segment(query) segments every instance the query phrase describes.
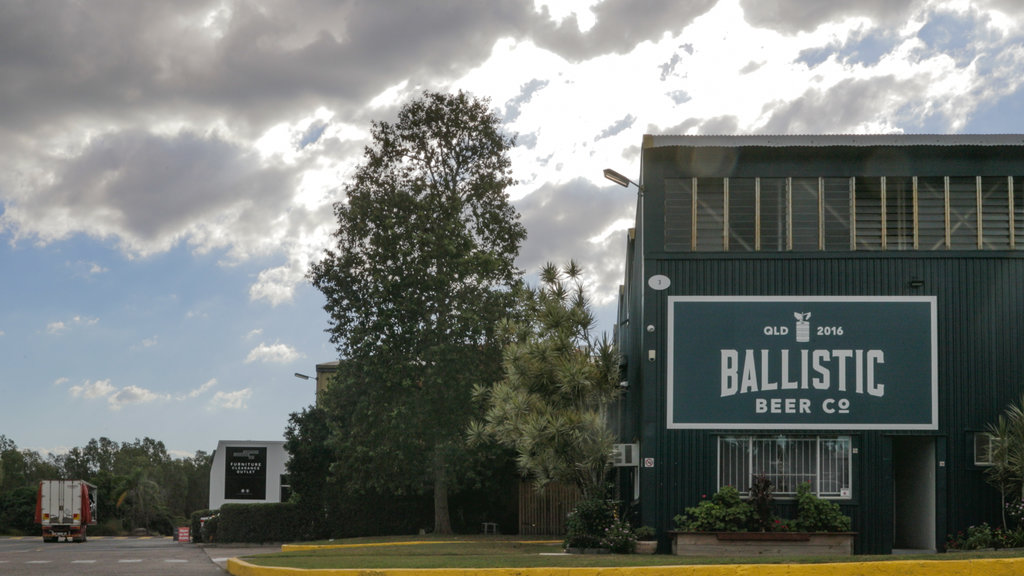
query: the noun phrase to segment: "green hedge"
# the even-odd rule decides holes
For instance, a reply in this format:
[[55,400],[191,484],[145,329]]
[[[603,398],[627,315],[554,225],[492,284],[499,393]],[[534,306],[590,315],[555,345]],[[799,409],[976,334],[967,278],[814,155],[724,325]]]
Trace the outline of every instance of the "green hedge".
[[205,538],[202,532],[202,518],[213,517],[216,511],[208,509],[194,511],[190,517],[190,535],[192,542],[200,543],[213,541],[211,539]]
[[216,531],[213,537],[215,542],[231,543],[238,542],[265,543],[270,542],[285,542],[309,539],[311,523],[309,517],[296,504],[287,503],[279,504],[226,504],[219,510],[219,517],[216,521]]

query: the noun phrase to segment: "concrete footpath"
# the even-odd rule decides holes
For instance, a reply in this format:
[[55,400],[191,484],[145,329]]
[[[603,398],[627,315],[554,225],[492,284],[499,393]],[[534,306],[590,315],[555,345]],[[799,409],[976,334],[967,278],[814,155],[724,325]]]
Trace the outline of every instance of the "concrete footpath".
[[484,569],[464,568],[442,569],[322,569],[310,570],[257,566],[236,558],[227,560],[227,571],[235,576],[437,576],[442,575],[465,576],[1020,576],[1024,575],[1024,558],[971,559],[959,560],[902,560],[813,564],[684,565],[676,566],[614,567],[551,567]]

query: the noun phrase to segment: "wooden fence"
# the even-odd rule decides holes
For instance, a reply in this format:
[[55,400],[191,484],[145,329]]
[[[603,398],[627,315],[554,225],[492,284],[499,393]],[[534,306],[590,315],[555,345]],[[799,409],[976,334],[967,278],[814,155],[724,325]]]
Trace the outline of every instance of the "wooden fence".
[[519,488],[519,535],[564,535],[567,515],[571,512],[580,498],[579,490],[574,486],[557,483],[550,483],[542,491],[538,491],[530,481],[521,481]]

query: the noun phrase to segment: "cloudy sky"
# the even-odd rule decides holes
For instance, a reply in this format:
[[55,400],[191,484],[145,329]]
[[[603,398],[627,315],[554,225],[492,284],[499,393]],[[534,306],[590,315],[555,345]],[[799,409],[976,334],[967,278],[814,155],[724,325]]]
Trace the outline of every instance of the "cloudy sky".
[[855,2],[788,0],[549,0],[440,1],[128,0],[0,0],[0,433],[29,449],[58,452],[104,435],[120,443],[149,435],[180,456],[214,449],[219,439],[280,439],[289,414],[313,403],[313,384],[293,377],[337,356],[326,335],[322,296],[303,278],[311,262],[319,258],[334,227],[331,206],[362,154],[371,120],[392,120],[401,104],[425,90],[464,90],[488,99],[519,142],[512,155],[517,184],[511,194],[529,234],[518,263],[525,272],[574,257],[587,268],[604,330],[609,329],[636,195],[601,178],[608,166],[637,179],[642,134],[963,133],[1024,132],[1024,5],[1016,0],[862,0]]

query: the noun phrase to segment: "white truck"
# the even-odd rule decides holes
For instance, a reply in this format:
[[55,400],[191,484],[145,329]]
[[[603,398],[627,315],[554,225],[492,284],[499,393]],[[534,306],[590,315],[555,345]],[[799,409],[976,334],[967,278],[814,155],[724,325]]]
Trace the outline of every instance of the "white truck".
[[35,520],[42,528],[43,542],[56,542],[62,538],[66,541],[70,539],[74,542],[86,542],[86,526],[97,524],[96,509],[97,488],[84,480],[44,480],[39,483]]

